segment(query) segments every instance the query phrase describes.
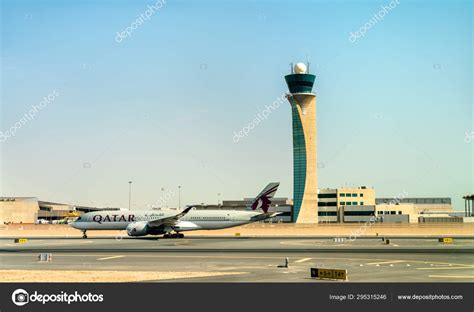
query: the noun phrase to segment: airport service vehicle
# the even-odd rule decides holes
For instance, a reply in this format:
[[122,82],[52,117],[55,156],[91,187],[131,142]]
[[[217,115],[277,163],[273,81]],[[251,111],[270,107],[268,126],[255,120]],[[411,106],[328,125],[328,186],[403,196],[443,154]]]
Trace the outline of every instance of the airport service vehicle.
[[73,227],[83,232],[83,238],[87,238],[86,230],[126,230],[129,236],[164,235],[164,238],[183,238],[184,234],[180,232],[196,230],[210,230],[228,228],[272,218],[280,213],[268,213],[271,201],[279,186],[278,181],[267,185],[253,201],[247,210],[198,210],[192,206],[188,206],[180,212],[155,210],[138,212],[126,211],[109,211],[105,210],[86,213],[70,224]]

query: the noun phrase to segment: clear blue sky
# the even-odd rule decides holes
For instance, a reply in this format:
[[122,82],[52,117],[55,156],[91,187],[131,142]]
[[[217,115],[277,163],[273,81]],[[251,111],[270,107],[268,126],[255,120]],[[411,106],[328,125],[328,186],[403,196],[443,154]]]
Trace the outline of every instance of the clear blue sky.
[[235,199],[256,195],[268,181],[281,181],[278,197],[292,197],[292,155],[291,114],[289,105],[282,105],[238,143],[233,143],[233,133],[240,130],[287,89],[283,77],[289,70],[289,62],[304,60],[309,55],[316,78],[318,137],[319,186],[323,188],[358,185],[374,186],[378,197],[392,197],[406,191],[409,197],[452,197],[457,209],[463,208],[461,196],[473,192],[473,141],[465,143],[466,134],[473,131],[472,1],[401,1],[398,5],[353,44],[348,35],[362,26],[389,1],[169,1],[120,43],[114,39],[154,2],[126,1],[1,1],[1,131],[5,132],[45,96],[57,89],[59,95],[6,141],[1,144],[1,195],[38,197],[45,200],[102,206],[128,206],[128,179],[133,180],[133,207],[138,209],[157,202],[162,194],[161,187],[174,192],[167,205],[178,206],[177,186],[182,185],[182,204],[217,202],[217,193],[221,193],[221,199]]

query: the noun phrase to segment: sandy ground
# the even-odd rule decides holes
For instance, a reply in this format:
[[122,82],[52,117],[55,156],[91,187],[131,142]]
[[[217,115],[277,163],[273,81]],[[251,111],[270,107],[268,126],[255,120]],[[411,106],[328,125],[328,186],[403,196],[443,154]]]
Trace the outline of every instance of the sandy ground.
[[117,271],[84,271],[62,270],[0,270],[0,282],[6,282],[10,283],[17,282],[57,282],[76,283],[85,282],[90,283],[111,282],[115,283],[120,282],[138,282],[164,280],[187,278],[212,277],[245,274],[245,272],[173,272]]
[[[366,224],[362,223],[360,224],[279,224],[251,224],[233,228],[209,231],[209,230],[185,232],[185,236],[234,236],[238,235],[243,236],[327,236],[331,237],[338,236],[374,236],[378,235],[387,236],[474,236],[474,223],[444,224]],[[0,237],[39,237],[43,236],[82,237],[82,232],[67,225],[45,225],[23,224],[12,224],[0,227]],[[89,237],[98,236],[107,236],[114,237],[127,236],[126,231],[87,231]]]

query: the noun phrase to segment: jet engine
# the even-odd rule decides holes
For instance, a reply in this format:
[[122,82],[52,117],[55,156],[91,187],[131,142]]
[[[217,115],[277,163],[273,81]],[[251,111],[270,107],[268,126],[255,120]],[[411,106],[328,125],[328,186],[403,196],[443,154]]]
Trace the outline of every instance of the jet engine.
[[129,224],[126,229],[129,236],[144,236],[148,234],[148,229],[147,222],[143,221],[141,222],[134,222]]
[[137,236],[154,235],[158,235],[165,234],[166,232],[164,228],[164,226],[162,226],[151,228],[148,226],[148,222],[144,221],[140,221],[138,222],[134,222],[129,224],[126,229],[129,236]]

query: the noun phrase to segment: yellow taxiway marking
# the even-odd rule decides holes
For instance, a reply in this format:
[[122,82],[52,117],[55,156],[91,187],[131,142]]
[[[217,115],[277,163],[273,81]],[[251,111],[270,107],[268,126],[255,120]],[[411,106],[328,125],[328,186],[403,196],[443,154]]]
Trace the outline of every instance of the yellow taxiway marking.
[[458,278],[462,279],[466,278],[470,279],[474,279],[474,276],[463,275],[457,276],[459,275],[450,276],[452,275],[428,275],[428,277],[435,278]]
[[394,260],[392,261],[378,262],[366,263],[367,265],[388,264],[400,263],[405,262],[410,262],[407,260]]
[[113,259],[126,257],[123,255],[116,255],[118,256],[113,256],[101,258],[96,259],[100,261],[103,260],[108,260]]
[[304,258],[302,259],[296,260],[295,263],[300,263],[305,262],[312,259],[313,258]]

